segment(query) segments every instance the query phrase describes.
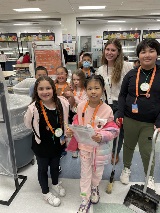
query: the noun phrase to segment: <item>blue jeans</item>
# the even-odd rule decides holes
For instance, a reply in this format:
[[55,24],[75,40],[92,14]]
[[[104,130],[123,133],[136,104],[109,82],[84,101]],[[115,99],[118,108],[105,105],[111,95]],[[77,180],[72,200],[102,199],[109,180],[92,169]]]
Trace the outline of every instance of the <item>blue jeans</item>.
[[59,170],[59,163],[60,159],[59,157],[49,158],[43,158],[36,156],[38,167],[38,180],[41,187],[42,191],[43,194],[47,194],[49,192],[48,181],[48,166],[50,166],[50,172],[53,186],[58,184]]

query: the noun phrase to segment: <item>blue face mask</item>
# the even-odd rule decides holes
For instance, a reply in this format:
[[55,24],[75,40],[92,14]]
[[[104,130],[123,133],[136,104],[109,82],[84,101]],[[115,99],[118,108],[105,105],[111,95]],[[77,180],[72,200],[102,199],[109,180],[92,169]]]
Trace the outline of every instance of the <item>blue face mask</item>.
[[83,67],[85,68],[89,68],[91,66],[91,62],[89,61],[83,61]]

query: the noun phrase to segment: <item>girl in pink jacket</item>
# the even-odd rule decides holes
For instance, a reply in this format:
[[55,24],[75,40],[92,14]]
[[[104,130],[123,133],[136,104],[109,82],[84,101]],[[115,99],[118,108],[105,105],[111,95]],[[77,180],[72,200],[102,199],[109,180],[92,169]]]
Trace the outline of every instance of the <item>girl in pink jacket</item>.
[[[81,169],[81,173],[80,186],[81,190],[82,202],[79,208],[78,213],[87,213],[90,207],[91,203],[95,204],[99,202],[99,197],[100,199],[98,187],[101,180],[104,168],[104,164],[110,162],[111,153],[110,152],[110,146],[108,142],[112,140],[113,138],[117,137],[119,130],[117,126],[112,119],[114,119],[112,109],[106,104],[101,101],[101,97],[103,93],[104,89],[104,80],[102,76],[98,75],[93,75],[86,80],[85,86],[89,100],[84,101],[80,103],[77,107],[77,116],[75,116],[75,123],[79,125],[91,127],[93,128],[95,133],[92,137],[92,140],[96,143],[91,145],[90,141],[86,141],[85,143],[78,141],[78,148],[80,149]],[[68,137],[76,136],[72,130],[68,129],[66,133]]]
[[[36,156],[38,167],[38,177],[39,183],[41,187],[44,199],[50,204],[54,206],[60,206],[60,199],[56,196],[58,195],[62,197],[65,196],[65,189],[62,187],[61,182],[58,182],[59,170],[59,163],[64,142],[65,142],[64,137],[65,131],[64,127],[64,123],[67,123],[68,118],[69,104],[67,100],[63,97],[57,97],[55,85],[53,81],[50,77],[46,76],[41,76],[36,80],[34,88],[33,99],[33,103],[30,104],[24,117],[24,122],[27,128],[31,128],[34,134],[32,145],[32,149]],[[48,166],[50,166],[50,171],[52,183],[52,187],[53,193],[50,192],[48,184]]]

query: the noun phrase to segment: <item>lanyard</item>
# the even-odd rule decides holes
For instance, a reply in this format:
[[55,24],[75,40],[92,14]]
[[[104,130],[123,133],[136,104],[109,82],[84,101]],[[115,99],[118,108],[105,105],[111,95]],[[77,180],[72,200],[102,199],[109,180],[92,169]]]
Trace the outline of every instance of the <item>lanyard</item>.
[[[82,88],[81,87],[80,93],[78,97],[80,99],[82,95],[84,89]],[[75,89],[73,92],[74,96],[78,95],[77,94],[77,91]]]
[[113,84],[109,81],[109,77],[108,73],[109,75],[108,70],[108,63],[107,66],[107,76],[108,84],[110,88],[111,91],[112,85]]
[[[145,94],[139,94],[141,95],[145,95],[147,98],[151,96],[150,95],[149,93],[154,79],[156,71],[156,66],[155,64],[154,68],[149,84],[149,88],[146,92]],[[137,75],[136,78],[136,95],[135,104],[139,95],[138,92],[139,77],[140,75],[141,65],[138,69]]]
[[[100,102],[95,109],[91,119],[91,126],[94,127],[94,123],[96,115],[100,106],[101,106],[103,102],[100,100]],[[84,120],[85,112],[89,104],[89,101],[86,102],[88,103],[86,103],[82,112],[82,116],[83,126],[84,124]]]
[[48,117],[44,108],[42,101],[40,99],[40,106],[45,120],[47,125],[48,126],[50,130],[53,134],[54,136],[55,133],[52,126],[51,125],[48,119]]
[[[83,69],[83,71],[86,77],[89,77],[91,76],[91,71],[89,69],[86,73]],[[86,75],[87,73],[87,76]]]
[[[63,96],[62,95],[65,89],[68,85],[68,83],[65,83],[65,84],[62,88],[59,96]],[[56,90],[59,88],[58,83],[56,85]]]

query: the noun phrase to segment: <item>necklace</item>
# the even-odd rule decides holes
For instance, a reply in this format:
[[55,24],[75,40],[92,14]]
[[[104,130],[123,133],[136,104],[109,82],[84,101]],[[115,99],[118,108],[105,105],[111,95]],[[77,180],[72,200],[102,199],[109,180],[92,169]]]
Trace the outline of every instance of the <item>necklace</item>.
[[[78,97],[78,99],[80,99],[82,95],[84,89],[82,88],[81,87],[80,93]],[[75,97],[77,94],[77,90],[74,90],[73,93]]]
[[[61,90],[60,95],[58,96],[62,96],[66,87],[68,86],[68,83],[65,83]],[[57,82],[56,85],[56,90],[59,88],[59,84]]]
[[[156,71],[156,67],[155,65],[153,71],[149,84],[147,83],[142,83],[140,86],[140,87],[142,91],[146,91],[146,93],[144,94],[139,94],[141,95],[145,95],[148,99],[150,96],[150,94],[149,93],[152,86],[153,81],[155,76]],[[136,97],[135,104],[136,102],[136,101],[139,95],[138,93],[138,89],[139,79],[141,67],[139,67],[138,70],[136,80]],[[148,84],[146,85],[142,86],[144,85],[142,84]]]
[[149,76],[153,70],[152,68],[148,75],[141,69],[142,73],[146,76],[145,82],[140,85],[140,89],[143,91],[147,91],[149,88],[149,83],[148,85],[147,80]]
[[[100,102],[95,109],[92,116],[91,121],[91,126],[94,127],[94,124],[95,118],[100,106],[104,103],[100,100]],[[89,101],[87,101],[82,112],[82,116],[83,126],[84,124],[84,118],[86,110],[89,104]]]
[[53,128],[50,123],[48,119],[48,117],[43,105],[42,101],[40,101],[40,106],[45,120],[48,128],[49,128],[53,135],[52,137],[54,141],[54,135],[57,137],[61,137],[63,133],[63,132],[62,128],[57,128],[54,132]]

